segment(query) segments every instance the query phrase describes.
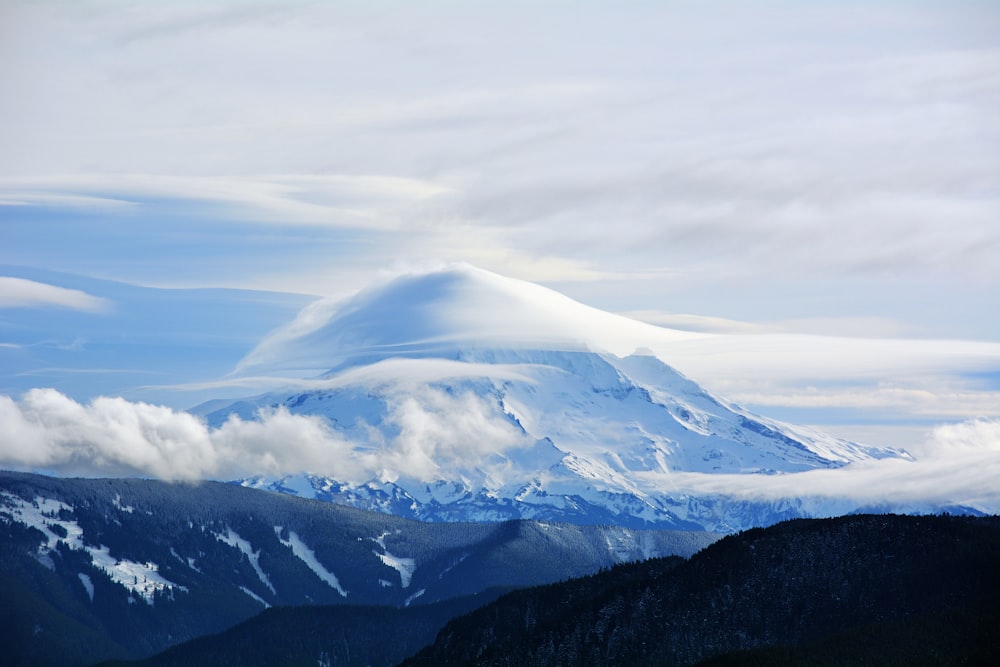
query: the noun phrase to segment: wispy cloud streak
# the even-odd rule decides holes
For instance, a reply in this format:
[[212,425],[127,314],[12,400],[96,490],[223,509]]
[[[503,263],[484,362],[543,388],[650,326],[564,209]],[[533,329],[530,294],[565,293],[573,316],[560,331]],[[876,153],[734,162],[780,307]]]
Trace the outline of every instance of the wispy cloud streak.
[[842,468],[773,476],[676,474],[670,476],[643,474],[639,476],[660,489],[680,493],[723,496],[758,501],[796,499],[808,510],[831,515],[866,509],[933,511],[946,507],[965,507],[988,513],[1000,513],[1000,419],[976,419],[935,427],[925,442],[914,447],[921,455],[914,461],[888,459],[850,464]]
[[0,276],[0,308],[47,307],[59,307],[91,312],[101,312],[109,309],[112,305],[105,299],[91,295],[79,290],[65,288],[26,279],[6,276]]

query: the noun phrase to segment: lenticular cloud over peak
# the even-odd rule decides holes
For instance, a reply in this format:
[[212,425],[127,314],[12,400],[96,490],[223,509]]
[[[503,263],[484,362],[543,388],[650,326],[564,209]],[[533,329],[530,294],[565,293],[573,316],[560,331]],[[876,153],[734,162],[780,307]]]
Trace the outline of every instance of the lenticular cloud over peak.
[[[977,373],[1000,367],[1000,345],[990,342],[910,339],[869,339],[797,334],[707,334],[662,327],[590,307],[544,286],[504,276],[460,262],[430,271],[403,274],[366,288],[344,300],[323,299],[306,306],[293,321],[269,335],[241,360],[228,380],[256,377],[264,381],[290,377],[307,378],[389,358],[457,358],[459,352],[481,349],[585,351],[627,356],[643,350],[711,389],[728,395],[743,382],[754,382],[774,392],[775,387],[816,387],[828,382],[864,381],[872,384],[865,390],[875,396],[875,384],[950,373]],[[744,402],[767,404],[767,398],[745,393]]]
[[654,326],[587,306],[546,287],[501,275],[463,263],[424,273],[406,274],[363,290],[345,301],[321,301],[307,307],[294,321],[268,337],[241,361],[236,372],[323,372],[361,359],[367,362],[390,356],[448,356],[455,348],[478,347],[523,348],[570,351],[598,351],[626,355],[648,345],[702,337],[696,334]]

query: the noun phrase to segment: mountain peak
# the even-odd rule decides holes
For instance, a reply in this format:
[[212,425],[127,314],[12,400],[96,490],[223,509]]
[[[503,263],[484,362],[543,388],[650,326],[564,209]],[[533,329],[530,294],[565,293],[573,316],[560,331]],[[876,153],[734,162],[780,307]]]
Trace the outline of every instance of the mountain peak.
[[907,457],[905,452],[861,445],[754,415],[713,396],[662,360],[661,355],[692,334],[663,329],[589,307],[549,289],[461,264],[430,272],[399,276],[339,302],[319,301],[306,308],[293,323],[272,335],[244,360],[243,369],[313,374],[307,382],[291,381],[277,391],[198,411],[219,428],[234,415],[243,420],[267,420],[283,411],[316,419],[328,430],[331,456],[306,456],[311,469],[262,481],[268,488],[393,512],[423,520],[491,520],[516,517],[627,525],[699,526],[725,532],[799,510],[772,502],[725,498],[725,488],[740,476],[758,478],[841,466],[874,458]]
[[462,263],[426,272],[405,274],[367,288],[344,301],[321,300],[307,307],[292,323],[269,336],[239,364],[238,371],[321,372],[359,360],[369,361],[387,357],[451,356],[455,349],[491,347],[575,351],[599,351],[625,355],[653,342],[688,338],[695,335],[654,326],[587,306],[546,287],[512,278]]

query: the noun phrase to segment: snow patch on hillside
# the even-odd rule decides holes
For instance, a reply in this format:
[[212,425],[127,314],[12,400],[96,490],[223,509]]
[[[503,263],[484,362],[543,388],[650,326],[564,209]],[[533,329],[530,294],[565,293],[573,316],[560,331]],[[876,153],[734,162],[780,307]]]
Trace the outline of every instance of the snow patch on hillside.
[[246,556],[261,582],[266,585],[273,595],[276,593],[275,589],[266,573],[262,569],[259,562],[260,550],[254,551],[251,544],[230,528],[227,527],[227,531],[225,534],[219,533],[215,534],[216,539],[230,546],[238,549]]
[[108,547],[102,546],[97,548],[87,547],[95,565],[109,575],[112,580],[140,596],[149,604],[153,605],[153,597],[155,593],[178,588],[182,590],[187,590],[164,578],[159,572],[159,567],[156,563],[147,561],[142,563],[116,558],[111,555]]
[[113,506],[122,511],[128,513],[134,513],[134,507],[127,505],[123,505],[121,502],[121,498],[120,494],[116,494],[113,500]]
[[292,549],[294,555],[301,560],[322,580],[344,597],[347,598],[348,592],[342,588],[337,577],[319,562],[313,550],[304,543],[294,531],[289,531],[289,540],[284,540],[281,536],[283,526],[274,526],[275,532],[282,544]]
[[404,601],[404,606],[407,607],[415,600],[422,596],[426,591],[426,589],[420,589],[414,593],[410,596]]
[[413,575],[416,569],[416,561],[411,558],[405,558],[396,556],[388,552],[382,553],[374,552],[384,564],[394,569],[399,573],[401,581],[401,587],[405,589],[409,587]]
[[[4,515],[11,520],[39,530],[44,536],[38,552],[39,560],[51,562],[51,553],[62,542],[71,549],[86,551],[91,557],[92,564],[107,575],[112,580],[152,605],[154,593],[188,589],[168,580],[159,573],[159,566],[152,561],[139,562],[112,556],[108,547],[102,545],[95,547],[84,544],[82,529],[75,520],[62,518],[74,508],[57,500],[39,497],[30,502],[12,494],[0,493],[0,515]],[[80,573],[80,580],[93,601],[93,583],[88,575]]]
[[78,576],[91,602],[93,602],[94,598],[94,586],[90,576],[84,573],[79,573]]
[[270,608],[272,606],[258,595],[244,586],[239,586],[240,590],[253,599],[259,603],[266,609]]

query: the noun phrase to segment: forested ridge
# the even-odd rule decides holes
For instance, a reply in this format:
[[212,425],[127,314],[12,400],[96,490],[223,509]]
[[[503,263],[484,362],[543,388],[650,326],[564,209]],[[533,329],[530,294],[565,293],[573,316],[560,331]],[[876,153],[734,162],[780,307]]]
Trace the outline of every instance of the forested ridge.
[[403,665],[685,665],[715,658],[711,665],[790,664],[987,664],[999,657],[1000,581],[1000,519],[941,516],[868,516],[813,520],[796,520],[727,537],[685,561],[662,559],[621,566],[590,577],[513,593],[444,627],[435,642]]

